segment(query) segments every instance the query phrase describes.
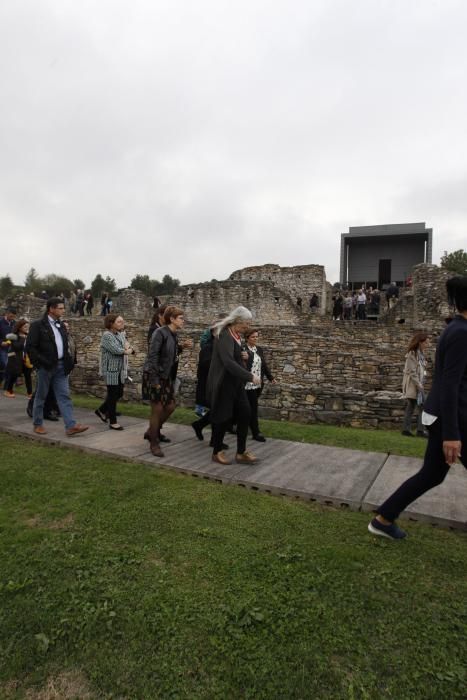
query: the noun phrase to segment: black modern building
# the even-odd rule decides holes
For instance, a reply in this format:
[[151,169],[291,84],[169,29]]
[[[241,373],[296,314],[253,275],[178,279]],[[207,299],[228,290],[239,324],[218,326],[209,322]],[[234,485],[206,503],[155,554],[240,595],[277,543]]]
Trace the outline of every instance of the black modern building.
[[357,288],[365,284],[384,289],[392,281],[401,286],[409,276],[414,265],[421,263],[432,263],[432,229],[427,229],[424,222],[418,223],[354,227],[349,227],[349,233],[341,233],[340,281],[341,285]]

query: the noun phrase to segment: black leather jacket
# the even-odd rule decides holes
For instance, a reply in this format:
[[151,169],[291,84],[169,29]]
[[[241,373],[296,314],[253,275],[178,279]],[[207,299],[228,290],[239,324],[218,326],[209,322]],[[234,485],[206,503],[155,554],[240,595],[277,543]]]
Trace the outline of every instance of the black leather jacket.
[[154,331],[151,338],[147,360],[145,364],[145,371],[148,371],[150,384],[154,385],[159,383],[161,379],[175,379],[178,365],[178,349],[177,336],[167,326],[163,326]]

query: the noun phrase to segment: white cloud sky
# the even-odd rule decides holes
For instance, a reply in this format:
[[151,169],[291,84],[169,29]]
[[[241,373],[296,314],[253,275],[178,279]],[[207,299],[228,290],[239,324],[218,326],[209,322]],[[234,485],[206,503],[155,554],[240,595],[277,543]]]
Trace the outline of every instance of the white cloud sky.
[[114,277],[124,287],[137,273],[160,279],[167,273],[186,283],[225,278],[237,268],[271,262],[283,265],[322,263],[331,282],[339,278],[340,234],[350,226],[421,221],[434,229],[434,263],[444,251],[467,247],[467,93],[465,89],[467,4],[462,0],[243,0],[98,0],[17,0],[0,5],[0,276],[7,273],[19,284],[33,265],[41,275],[55,272],[90,283],[97,273]]

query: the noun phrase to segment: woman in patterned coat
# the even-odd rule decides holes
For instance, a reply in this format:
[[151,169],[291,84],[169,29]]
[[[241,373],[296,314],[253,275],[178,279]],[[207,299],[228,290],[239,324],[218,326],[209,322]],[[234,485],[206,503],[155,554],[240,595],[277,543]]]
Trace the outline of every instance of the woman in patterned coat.
[[110,313],[105,316],[104,323],[105,330],[102,335],[100,347],[101,351],[100,374],[104,379],[107,387],[107,394],[105,400],[94,413],[104,422],[109,421],[109,428],[115,430],[123,430],[122,426],[118,424],[116,414],[117,401],[122,397],[124,382],[128,375],[128,356],[135,352],[126,339],[124,331],[124,321],[122,317],[116,314]]

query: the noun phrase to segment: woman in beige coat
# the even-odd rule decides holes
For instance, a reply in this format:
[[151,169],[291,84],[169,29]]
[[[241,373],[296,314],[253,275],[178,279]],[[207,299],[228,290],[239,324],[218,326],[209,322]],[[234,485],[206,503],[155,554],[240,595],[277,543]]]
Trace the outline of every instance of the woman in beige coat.
[[411,430],[411,423],[414,410],[418,405],[417,430],[417,436],[426,437],[426,432],[422,423],[422,413],[425,396],[423,387],[426,374],[426,363],[425,352],[429,344],[429,337],[427,333],[423,332],[417,332],[410,341],[406,358],[403,375],[402,390],[403,394],[407,401],[404,417],[402,434],[408,436],[413,437]]

